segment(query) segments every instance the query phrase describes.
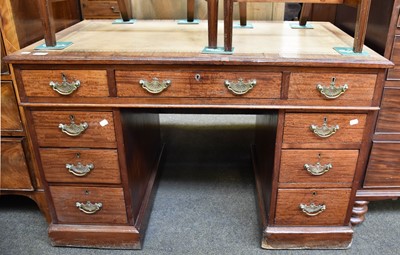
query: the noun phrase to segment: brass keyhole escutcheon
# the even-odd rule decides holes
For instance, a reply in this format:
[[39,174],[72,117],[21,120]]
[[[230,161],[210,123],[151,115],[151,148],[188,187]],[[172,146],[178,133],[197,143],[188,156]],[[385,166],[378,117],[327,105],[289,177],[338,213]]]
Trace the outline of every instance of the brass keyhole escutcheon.
[[90,193],[90,191],[86,190],[85,189],[85,193],[84,191],[85,195],[89,195]]
[[317,194],[316,190],[315,192],[314,190],[312,193],[313,196],[316,196]]

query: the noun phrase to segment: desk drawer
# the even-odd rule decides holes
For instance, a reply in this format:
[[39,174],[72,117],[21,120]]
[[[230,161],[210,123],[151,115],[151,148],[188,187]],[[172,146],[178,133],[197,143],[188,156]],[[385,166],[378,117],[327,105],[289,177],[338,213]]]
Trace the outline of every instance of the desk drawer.
[[58,147],[111,148],[116,148],[116,141],[114,129],[113,115],[112,112],[88,112],[74,111],[32,111],[34,126],[39,146],[44,147]]
[[364,182],[364,187],[367,188],[379,187],[382,188],[400,188],[400,141],[392,141],[384,142],[374,142],[372,148],[367,170]]
[[31,182],[31,179],[27,163],[23,146],[24,138],[6,138],[2,137],[1,142],[1,159],[0,182],[0,189],[7,190],[22,190],[26,191],[28,190],[33,191],[34,189]]
[[117,150],[85,149],[66,149],[44,148],[40,148],[40,155],[45,177],[48,182],[59,182],[82,183],[96,183],[117,184],[121,183],[119,167]]
[[127,223],[127,219],[124,196],[122,188],[83,187],[51,186],[50,189],[57,217],[59,223],[102,223],[123,224]]
[[[167,97],[217,97],[226,98],[233,97],[256,98],[280,98],[281,73],[255,72],[213,72],[205,71],[191,72],[169,71],[152,72],[146,71],[116,71],[117,94],[121,97],[146,97],[150,96]],[[150,86],[154,89],[152,94],[141,86]],[[147,85],[153,81],[157,81],[157,84]],[[164,91],[159,91],[164,87]],[[243,81],[241,84],[239,80]]]
[[393,89],[391,88],[385,88],[381,105],[381,109],[379,114],[376,131],[379,132],[400,132],[400,88]]
[[31,97],[109,97],[109,91],[107,79],[107,72],[104,70],[22,70],[21,74],[26,96]]
[[83,15],[85,19],[113,19],[120,18],[120,13],[118,3],[117,1],[99,0],[81,0],[81,3]]
[[278,194],[275,221],[276,225],[309,226],[314,226],[319,225],[323,226],[336,225],[344,225],[350,198],[351,189],[279,189]]
[[[292,73],[290,77],[289,92],[288,99],[294,99],[307,100],[310,104],[325,105],[355,105],[370,106],[372,101],[377,75],[373,74],[356,74],[334,73]],[[330,89],[332,84],[337,89]],[[344,88],[341,91],[340,88]],[[335,80],[333,84],[333,79]]]
[[3,131],[15,132],[19,132],[19,135],[23,134],[23,129],[17,102],[16,97],[14,91],[13,84],[10,82],[1,81],[1,127],[2,135],[4,135]]
[[321,185],[328,183],[337,183],[346,184],[347,187],[351,187],[358,158],[358,150],[282,150],[281,159],[281,163],[279,175],[279,183],[303,183],[306,185],[311,183]]
[[348,114],[302,113],[287,113],[285,116],[283,143],[312,144],[318,143],[337,144],[350,144],[361,143],[366,120],[366,114]]

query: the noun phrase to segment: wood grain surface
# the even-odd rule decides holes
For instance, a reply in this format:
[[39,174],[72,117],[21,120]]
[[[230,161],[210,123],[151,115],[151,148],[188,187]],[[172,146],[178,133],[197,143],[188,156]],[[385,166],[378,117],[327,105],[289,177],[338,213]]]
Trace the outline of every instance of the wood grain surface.
[[[293,99],[314,100],[318,99],[321,101],[318,101],[320,105],[345,105],[350,101],[357,101],[360,105],[364,105],[366,106],[371,105],[373,95],[377,76],[376,74],[359,74],[337,73],[309,73],[304,72],[300,73],[291,73],[290,77],[289,92],[288,99]],[[329,87],[333,77],[336,78],[335,85],[337,87],[347,84],[349,88],[341,95],[335,99],[328,99],[315,88],[319,84],[325,87]]]
[[400,102],[400,89],[394,88],[393,89],[389,88],[385,88],[383,96],[383,100],[379,114],[376,130],[378,132],[386,133],[389,132],[393,132],[398,133],[400,130],[400,110],[399,106]]
[[[343,185],[351,188],[359,152],[356,150],[282,150],[281,158],[281,162],[279,174],[279,181],[281,185],[285,183],[303,185],[303,188],[313,184],[324,188],[327,184],[338,185]],[[319,161],[321,165],[330,164],[333,166],[329,171],[322,175],[316,176],[311,174],[304,168],[304,164],[315,165]]]
[[[40,147],[61,147],[100,148],[116,148],[116,141],[115,137],[113,116],[112,112],[96,112],[76,111],[71,110],[71,111],[32,111],[34,125],[37,139]],[[72,114],[75,119],[75,123],[78,125],[85,122],[88,124],[88,127],[81,135],[73,137],[63,133],[59,127],[60,124],[71,124],[70,117]],[[107,120],[108,124],[104,126],[100,126],[100,121]]]
[[[126,224],[127,220],[125,204],[122,188],[105,188],[97,187],[77,186],[73,187],[65,186],[50,186],[50,190],[57,217],[57,221],[60,223],[93,223]],[[76,205],[76,202],[85,203],[88,201],[95,203],[102,203],[102,208],[97,212],[93,214],[87,214],[79,210]]]
[[375,142],[372,147],[371,155],[369,161],[364,182],[364,187],[368,189],[369,188],[377,187],[386,188],[400,188],[400,156],[400,141],[383,141],[381,142]]
[[[104,70],[22,70],[21,74],[26,96],[59,97],[105,97],[109,96],[109,93],[107,79],[107,72]],[[58,84],[62,83],[62,74],[64,74],[68,83],[79,81],[81,85],[69,96],[61,95],[54,90],[49,85],[50,81]]]
[[[280,98],[280,93],[281,73],[275,72],[222,72],[217,72],[198,70],[188,71],[176,69],[173,71],[116,71],[116,81],[118,96],[125,96],[146,97],[150,96],[157,97],[225,97],[231,98],[233,97],[254,98]],[[138,81],[143,80],[151,82],[155,77],[161,82],[165,80],[171,81],[171,85],[164,91],[156,95],[151,94],[141,87]],[[256,80],[257,84],[248,93],[239,96],[232,93],[225,85],[225,81],[229,81],[236,84],[241,78],[245,82]]]
[[[285,117],[283,143],[296,143],[301,144],[324,143],[329,146],[331,144],[338,144],[361,143],[364,131],[364,127],[366,122],[366,114],[341,114],[319,113],[287,113]],[[321,138],[314,134],[310,129],[310,125],[316,125],[322,127],[324,118],[327,118],[327,126],[338,125],[340,129],[334,134],[327,138]],[[351,125],[350,120],[358,120],[358,124]]]
[[17,101],[12,83],[13,82],[9,82],[1,81],[1,130],[4,131],[23,132],[22,122],[21,121],[18,108]]
[[[118,155],[116,150],[83,149],[76,148],[72,149],[42,148],[41,147],[40,152],[41,161],[46,180],[50,183],[56,182],[57,183],[98,183],[117,184],[121,183],[120,172],[118,160]],[[65,164],[74,164],[75,166],[80,162],[82,165],[93,164],[94,168],[86,176],[76,176],[69,172]]]
[[[351,189],[279,189],[278,193],[275,223],[276,225],[289,226],[334,226],[347,225],[344,221],[346,216],[350,195]],[[326,210],[316,216],[309,216],[302,212],[299,206],[301,203],[309,205],[311,203],[318,205],[322,204],[326,205]]]
[[27,191],[29,190],[33,191],[34,190],[28,168],[22,144],[24,138],[2,138],[1,145],[1,167],[0,188],[3,190],[23,190]]

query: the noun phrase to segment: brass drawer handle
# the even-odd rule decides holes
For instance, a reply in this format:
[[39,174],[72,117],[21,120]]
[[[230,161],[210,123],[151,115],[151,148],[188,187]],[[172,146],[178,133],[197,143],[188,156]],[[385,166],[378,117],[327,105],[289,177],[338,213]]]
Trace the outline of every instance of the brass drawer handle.
[[61,83],[50,81],[49,85],[50,85],[51,88],[57,92],[62,95],[69,95],[73,93],[80,85],[80,81],[78,80],[76,80],[72,82],[67,82],[67,80],[66,76],[62,73],[61,74],[62,78],[62,82]]
[[243,79],[240,79],[236,82],[232,82],[226,79],[224,83],[227,88],[235,94],[237,95],[241,95],[245,94],[251,90],[256,84],[257,83],[255,79],[251,80],[249,80],[246,82],[243,81]]
[[66,167],[70,173],[74,175],[79,177],[86,176],[90,171],[94,169],[94,165],[92,164],[83,165],[79,161],[76,166],[73,164],[66,164]]
[[94,204],[89,201],[85,202],[87,203],[76,202],[76,206],[78,209],[86,214],[93,214],[99,211],[102,207],[102,203],[94,203]]
[[346,84],[343,85],[338,87],[335,86],[336,79],[337,78],[333,77],[329,86],[328,87],[322,86],[324,85],[319,84],[316,86],[317,90],[328,99],[333,99],[337,98],[341,95],[348,89],[348,85]]
[[310,126],[310,130],[319,137],[323,138],[327,138],[331,136],[337,132],[338,129],[339,131],[339,125],[328,126],[327,123],[327,118],[324,118],[324,122],[322,126],[320,127],[316,125],[312,125]]
[[326,165],[321,165],[320,162],[318,162],[314,165],[304,164],[304,169],[306,170],[311,174],[315,176],[319,176],[322,175],[327,172],[333,167],[331,163],[325,164]]
[[73,115],[70,115],[70,118],[71,124],[59,124],[59,127],[63,133],[65,133],[70,136],[78,136],[88,128],[88,124],[85,122],[78,124],[80,125],[75,124]]
[[153,94],[159,94],[171,85],[171,81],[169,80],[165,80],[161,82],[156,78],[152,78],[154,79],[150,82],[146,80],[140,80],[139,83],[144,89]]
[[120,13],[120,12],[116,7],[112,6],[109,8],[111,9],[113,13]]
[[326,210],[326,205],[322,204],[323,205],[316,205],[313,203],[309,204],[311,205],[304,204],[300,204],[299,206],[303,213],[304,213],[309,216],[316,216]]

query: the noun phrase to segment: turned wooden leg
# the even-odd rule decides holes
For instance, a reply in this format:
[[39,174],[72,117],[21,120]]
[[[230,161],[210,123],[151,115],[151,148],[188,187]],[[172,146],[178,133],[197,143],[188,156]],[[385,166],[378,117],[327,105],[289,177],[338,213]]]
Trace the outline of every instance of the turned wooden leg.
[[308,3],[303,3],[300,15],[299,21],[299,25],[301,26],[305,26],[311,15],[312,11],[313,4]]
[[217,48],[217,44],[218,24],[218,0],[207,0],[208,18],[208,47],[211,48]]
[[363,49],[364,42],[366,33],[368,20],[371,1],[372,0],[360,0],[357,5],[357,14],[354,39],[353,51],[357,53],[361,53]]
[[132,14],[130,8],[130,1],[124,0],[117,0],[118,2],[119,9],[121,14],[121,17],[123,21],[128,21],[132,18]]
[[232,51],[232,40],[233,20],[233,0],[224,0],[224,50],[229,52]]
[[240,26],[247,26],[247,3],[245,2],[239,2],[239,8],[240,22]]
[[354,207],[353,207],[351,219],[350,221],[353,226],[360,224],[365,220],[365,214],[367,214],[369,201],[355,201]]
[[194,20],[194,14],[195,0],[187,0],[187,22],[193,22]]
[[55,28],[54,21],[52,13],[51,2],[50,0],[38,0],[38,2],[39,12],[43,27],[44,35],[45,42],[46,46],[51,47],[56,46],[57,42],[56,43]]

